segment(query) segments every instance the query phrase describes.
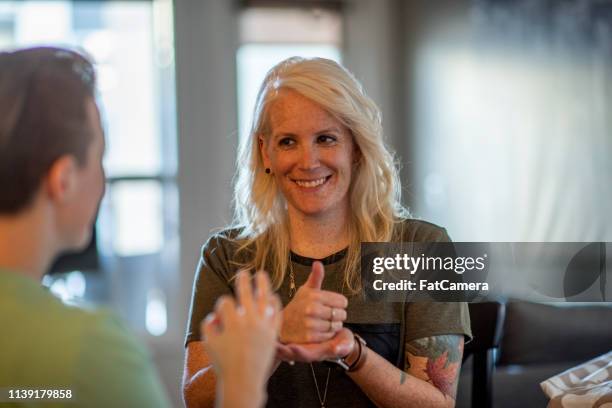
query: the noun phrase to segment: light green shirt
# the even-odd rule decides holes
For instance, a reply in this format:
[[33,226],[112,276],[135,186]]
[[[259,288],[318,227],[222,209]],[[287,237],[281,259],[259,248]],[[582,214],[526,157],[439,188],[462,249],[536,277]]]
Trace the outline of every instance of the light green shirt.
[[[0,270],[0,387],[5,395],[8,388],[19,389],[30,388],[71,390],[74,396],[73,401],[43,402],[18,402],[8,406],[39,407],[169,407],[166,395],[148,355],[141,345],[111,313],[99,311],[89,311],[65,305],[38,282],[19,274]],[[0,402],[0,406],[7,406],[6,402]]]

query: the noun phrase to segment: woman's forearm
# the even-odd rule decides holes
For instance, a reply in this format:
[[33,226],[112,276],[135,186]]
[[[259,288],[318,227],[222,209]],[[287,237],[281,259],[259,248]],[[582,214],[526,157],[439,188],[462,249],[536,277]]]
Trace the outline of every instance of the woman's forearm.
[[266,395],[265,384],[258,384],[254,382],[252,377],[248,377],[240,378],[235,377],[218,385],[219,398],[215,408],[260,408],[264,406],[266,399]]
[[346,373],[378,407],[387,408],[404,407],[454,407],[455,401],[441,392],[438,388],[429,383],[404,372],[394,366],[371,349],[367,349],[367,356],[363,365],[358,370]]
[[[183,387],[183,395],[186,408],[197,407],[213,408],[215,406],[216,396],[217,382],[213,367],[209,366],[198,371],[190,378],[185,381]],[[269,372],[267,377],[271,377],[282,361],[279,359],[275,359]],[[229,383],[225,388],[230,385]]]
[[195,407],[213,408],[215,403],[216,389],[216,377],[212,365],[210,365],[199,370],[189,378],[185,379],[183,387],[183,396],[185,404],[187,408],[197,408]]

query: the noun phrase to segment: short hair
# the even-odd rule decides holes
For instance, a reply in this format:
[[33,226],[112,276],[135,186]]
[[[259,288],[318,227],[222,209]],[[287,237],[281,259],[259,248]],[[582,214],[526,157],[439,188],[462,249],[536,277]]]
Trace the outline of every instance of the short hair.
[[80,166],[86,163],[88,147],[94,137],[89,130],[86,100],[95,97],[95,73],[91,62],[81,54],[65,49],[49,47],[39,47],[0,53],[0,189],[0,214],[15,214],[27,207],[31,202],[43,178],[56,160],[65,155],[72,155]]
[[270,134],[270,108],[284,89],[296,92],[318,104],[348,128],[360,152],[359,162],[352,177],[349,193],[351,210],[350,233],[351,238],[345,270],[345,284],[352,291],[359,290],[359,277],[355,267],[358,263],[360,242],[390,241],[396,233],[401,221],[410,215],[401,203],[401,188],[398,167],[394,156],[383,141],[382,115],[374,101],[368,97],[357,79],[345,68],[330,59],[293,57],[279,63],[269,71],[259,91],[250,135],[241,144],[234,195],[236,224],[244,227],[243,235],[248,245],[255,244],[253,268],[265,268],[265,261],[272,265],[273,271],[272,276],[275,287],[283,281],[289,253],[286,201],[274,179],[265,173],[262,156],[257,141],[258,137],[268,138]]

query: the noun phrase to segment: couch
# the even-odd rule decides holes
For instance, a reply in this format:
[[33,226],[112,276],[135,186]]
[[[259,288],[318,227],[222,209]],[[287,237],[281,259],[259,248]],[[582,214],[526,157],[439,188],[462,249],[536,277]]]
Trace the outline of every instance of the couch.
[[[512,407],[545,407],[548,401],[538,384],[551,376],[612,350],[612,303],[586,304],[571,303],[543,304],[514,301],[510,301],[501,307],[505,311],[496,317],[485,315],[484,320],[498,320],[499,337],[495,346],[491,351],[493,370],[490,389],[492,406],[501,408]],[[472,407],[471,389],[474,373],[483,371],[474,369],[474,356],[469,356],[465,361],[461,373],[457,398],[457,407]],[[478,337],[477,330],[492,330],[491,321],[473,321],[483,316],[472,316],[474,333]],[[486,387],[479,384],[480,400],[486,391]],[[493,342],[497,340],[484,339]]]

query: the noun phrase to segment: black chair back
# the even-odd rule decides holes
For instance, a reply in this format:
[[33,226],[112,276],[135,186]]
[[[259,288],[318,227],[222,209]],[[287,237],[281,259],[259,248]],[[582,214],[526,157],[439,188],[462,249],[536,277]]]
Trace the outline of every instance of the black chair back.
[[505,304],[498,302],[486,302],[469,304],[469,308],[473,340],[464,346],[464,362],[469,356],[473,356],[471,403],[472,408],[490,408],[493,404],[493,386],[492,381],[495,365],[495,350],[500,346],[505,315]]

